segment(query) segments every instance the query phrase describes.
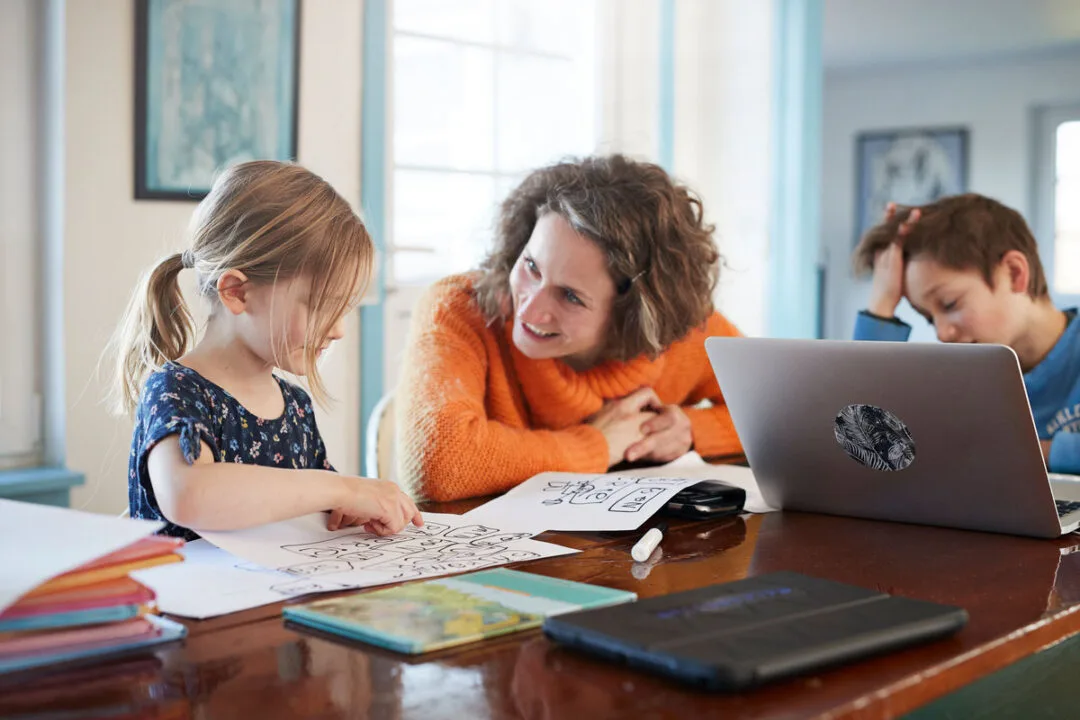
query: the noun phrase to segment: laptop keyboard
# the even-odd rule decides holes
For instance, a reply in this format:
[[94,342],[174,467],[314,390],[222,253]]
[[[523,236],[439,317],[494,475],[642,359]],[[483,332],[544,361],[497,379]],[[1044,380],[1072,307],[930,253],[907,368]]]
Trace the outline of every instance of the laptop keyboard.
[[1057,513],[1060,518],[1075,511],[1080,510],[1080,501],[1073,501],[1055,500],[1057,508]]

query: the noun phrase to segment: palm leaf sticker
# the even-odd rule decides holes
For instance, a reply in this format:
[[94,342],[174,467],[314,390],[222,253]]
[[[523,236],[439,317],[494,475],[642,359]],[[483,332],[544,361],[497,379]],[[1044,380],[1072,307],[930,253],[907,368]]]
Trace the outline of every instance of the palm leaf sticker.
[[836,416],[834,434],[836,441],[849,457],[868,468],[881,471],[898,471],[908,468],[915,460],[915,443],[907,427],[894,413],[872,405],[854,404],[846,407]]

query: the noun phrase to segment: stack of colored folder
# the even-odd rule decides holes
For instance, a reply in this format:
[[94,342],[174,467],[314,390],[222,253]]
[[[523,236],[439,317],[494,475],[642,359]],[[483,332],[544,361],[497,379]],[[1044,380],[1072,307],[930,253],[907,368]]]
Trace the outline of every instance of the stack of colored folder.
[[154,615],[154,592],[128,576],[131,571],[183,560],[178,551],[182,540],[158,536],[149,536],[42,583],[0,613],[0,673],[125,652],[183,637],[184,627]]

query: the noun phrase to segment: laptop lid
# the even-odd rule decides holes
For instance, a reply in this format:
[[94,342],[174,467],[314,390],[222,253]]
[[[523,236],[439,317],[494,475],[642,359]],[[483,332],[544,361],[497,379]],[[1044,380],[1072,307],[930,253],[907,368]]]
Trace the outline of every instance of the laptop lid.
[[707,353],[765,500],[774,507],[1041,537],[1056,537],[1062,533],[1017,358],[1011,349],[1004,346],[713,337],[706,340]]

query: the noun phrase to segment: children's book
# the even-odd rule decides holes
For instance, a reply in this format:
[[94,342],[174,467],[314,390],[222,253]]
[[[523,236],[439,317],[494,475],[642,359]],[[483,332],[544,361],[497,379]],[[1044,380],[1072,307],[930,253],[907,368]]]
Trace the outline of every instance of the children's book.
[[158,645],[182,639],[186,634],[186,627],[162,617],[149,615],[144,617],[66,633],[62,644],[58,644],[46,635],[27,634],[25,638],[12,634],[11,650],[18,646],[18,652],[0,652],[0,675],[51,665],[85,663],[118,656],[143,652]]
[[19,618],[94,609],[133,604],[146,605],[155,600],[154,591],[127,576],[93,584],[58,590],[54,592],[24,597],[19,602],[0,613],[0,622]]
[[0,648],[2,648],[4,634],[17,631],[43,630],[110,623],[129,619],[137,616],[146,610],[145,606],[129,604],[81,610],[50,612],[7,619],[0,617]]
[[184,556],[173,551],[154,556],[127,560],[116,563],[84,569],[80,568],[53,578],[38,586],[23,596],[25,598],[34,598],[64,590],[97,584],[128,576],[130,572],[175,562],[181,562]]
[[636,593],[506,569],[494,569],[447,578],[441,578],[287,607],[282,611],[286,620],[325,632],[411,654],[427,652],[540,626],[545,617],[578,610],[619,604],[636,600]]

